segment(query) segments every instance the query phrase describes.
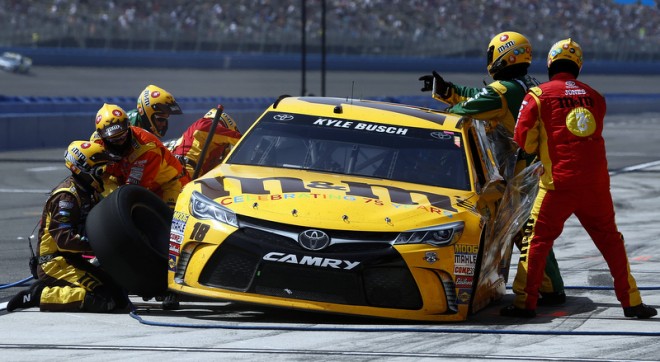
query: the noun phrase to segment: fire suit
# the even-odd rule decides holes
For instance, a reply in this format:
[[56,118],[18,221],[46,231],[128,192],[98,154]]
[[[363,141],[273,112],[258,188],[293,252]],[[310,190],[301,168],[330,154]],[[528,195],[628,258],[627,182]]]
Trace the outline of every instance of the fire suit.
[[126,306],[126,299],[121,290],[100,268],[83,259],[82,254],[90,254],[92,250],[89,244],[84,238],[84,226],[87,215],[91,209],[99,200],[99,195],[76,180],[73,176],[69,176],[58,185],[52,192],[44,207],[39,232],[37,276],[45,286],[40,296],[40,310],[45,311],[79,311],[106,312],[118,307],[122,308]]
[[[448,98],[442,98],[438,95],[434,95],[435,98],[452,105],[446,111],[458,114],[465,115],[488,122],[489,137],[493,141],[497,155],[496,157],[505,179],[509,180],[519,173],[532,162],[533,156],[518,152],[519,147],[512,140],[517,116],[523,99],[530,88],[539,84],[536,79],[528,75],[510,79],[494,81],[484,88],[475,88],[451,84],[453,90]],[[558,293],[564,291],[564,285],[554,253],[550,249],[541,289],[541,293]],[[523,236],[516,235],[516,243],[524,255],[526,248],[518,242]],[[526,269],[518,267],[517,278],[525,278]],[[518,285],[514,283],[514,292]]]
[[530,232],[524,237],[529,246],[526,260],[520,262],[527,270],[527,278],[515,281],[519,286],[513,303],[517,308],[536,309],[538,291],[547,256],[555,240],[561,234],[565,221],[574,214],[586,230],[605,259],[613,277],[616,296],[624,308],[641,304],[641,299],[635,280],[631,274],[622,234],[617,229],[611,193],[604,141],[602,135],[606,105],[604,97],[589,86],[579,81],[571,73],[557,73],[550,81],[532,89],[523,102],[513,138],[527,153],[538,154],[545,173],[541,175],[539,189],[529,220]]
[[[209,118],[200,118],[188,127],[180,139],[178,139],[174,145],[172,153],[184,164],[188,175],[192,178],[202,150],[208,137],[213,120]],[[237,131],[226,128],[218,124],[206,154],[205,159],[200,169],[199,175],[202,175],[218,165],[240,138],[241,134]]]
[[106,173],[116,178],[119,185],[128,184],[136,184],[144,187],[155,193],[173,209],[182,188],[190,179],[180,163],[155,135],[141,128],[130,126],[132,136],[129,152],[119,161],[107,167]]

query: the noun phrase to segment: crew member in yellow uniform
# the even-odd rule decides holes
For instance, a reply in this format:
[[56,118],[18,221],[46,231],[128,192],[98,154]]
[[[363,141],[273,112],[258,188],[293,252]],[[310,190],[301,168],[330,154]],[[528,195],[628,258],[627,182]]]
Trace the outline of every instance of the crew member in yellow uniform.
[[53,189],[44,207],[39,230],[37,281],[28,289],[20,292],[8,302],[7,310],[11,312],[19,308],[39,307],[43,311],[71,311],[108,312],[126,307],[127,300],[121,289],[98,267],[83,258],[83,254],[94,253],[85,236],[85,223],[87,215],[91,209],[100,200],[100,194],[103,190],[102,175],[111,157],[100,144],[87,141],[74,141],[69,146],[65,154],[65,165],[72,173]]

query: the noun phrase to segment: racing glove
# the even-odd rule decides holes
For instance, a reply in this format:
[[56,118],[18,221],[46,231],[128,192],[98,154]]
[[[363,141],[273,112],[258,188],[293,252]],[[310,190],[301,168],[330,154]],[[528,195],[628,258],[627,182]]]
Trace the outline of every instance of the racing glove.
[[453,89],[453,85],[451,82],[447,82],[434,70],[431,75],[425,75],[420,77],[419,80],[423,82],[423,86],[420,91],[432,91],[434,97],[436,96],[440,98],[445,99],[449,98],[452,94]]

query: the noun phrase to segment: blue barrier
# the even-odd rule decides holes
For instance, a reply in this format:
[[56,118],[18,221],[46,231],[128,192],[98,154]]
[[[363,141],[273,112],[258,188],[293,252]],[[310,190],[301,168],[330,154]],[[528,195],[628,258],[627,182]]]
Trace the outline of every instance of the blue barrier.
[[[77,139],[88,139],[93,130],[94,116],[103,103],[117,104],[128,110],[135,108],[135,99],[131,97],[36,97],[0,96],[0,151],[57,147],[66,147],[70,141]],[[246,130],[263,111],[274,102],[276,98],[240,97],[183,97],[177,100],[187,113],[171,118],[168,136],[177,137],[193,122],[215,105],[222,104],[237,122],[241,130]],[[660,112],[660,94],[605,94],[608,104],[608,114]],[[376,97],[371,99],[413,105],[429,108],[443,109],[446,105],[433,99],[427,95],[415,96]]]
[[[196,52],[144,51],[107,49],[67,48],[0,47],[0,51],[14,51],[32,58],[34,65],[61,66],[122,67],[223,69],[297,70],[301,68],[301,53],[245,53],[200,51]],[[328,54],[326,58],[326,69],[332,71],[396,71],[427,72],[433,69],[441,69],[445,72],[483,72],[484,64],[484,57],[419,57]],[[635,74],[639,75],[660,74],[660,61],[640,61],[630,62],[586,59],[581,74]],[[321,54],[313,53],[307,55],[307,70],[319,70],[321,66]],[[546,73],[545,64],[541,62],[533,62],[530,72]]]

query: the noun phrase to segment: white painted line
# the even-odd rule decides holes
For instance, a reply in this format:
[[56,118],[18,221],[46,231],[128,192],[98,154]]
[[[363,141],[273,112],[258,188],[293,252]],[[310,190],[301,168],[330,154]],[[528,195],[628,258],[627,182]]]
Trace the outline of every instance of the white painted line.
[[34,193],[45,194],[50,193],[51,190],[47,190],[31,189],[33,190],[27,189],[6,189],[0,188],[0,193]]
[[660,165],[660,160],[656,161],[655,161],[637,165],[629,166],[624,168],[619,171],[621,172],[628,172],[637,170],[651,167]]
[[46,166],[42,167],[30,168],[26,169],[27,172],[41,172],[58,171],[62,170],[62,167],[58,166]]

